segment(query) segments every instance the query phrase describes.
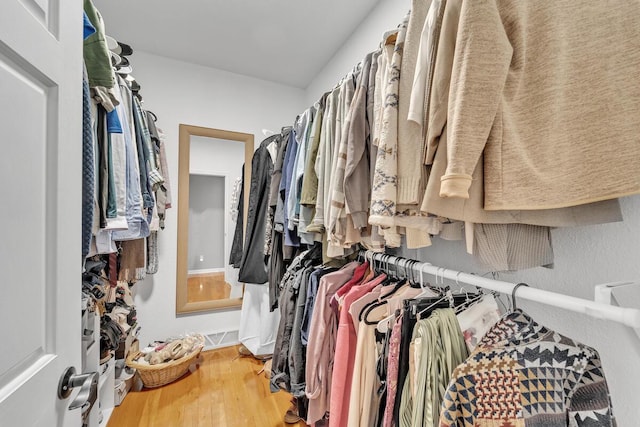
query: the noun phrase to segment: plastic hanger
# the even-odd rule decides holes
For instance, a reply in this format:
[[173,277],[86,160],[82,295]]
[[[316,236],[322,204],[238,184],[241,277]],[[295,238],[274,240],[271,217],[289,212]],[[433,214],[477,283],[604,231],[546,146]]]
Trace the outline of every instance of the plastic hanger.
[[444,293],[442,297],[427,307],[416,313],[416,317],[419,321],[421,319],[421,315],[435,307],[441,302],[448,302],[450,308],[453,308],[455,306],[453,296],[450,289],[448,287]]
[[[415,260],[405,259],[400,260],[404,261],[405,277],[404,277],[411,287],[415,287],[416,283],[414,272],[414,266],[419,263]],[[398,317],[402,311],[396,310],[397,311],[382,319],[378,323],[377,330],[381,333],[386,333],[390,326],[391,321]]]
[[[419,271],[420,273],[420,281],[419,281],[422,292],[415,297],[413,298],[416,299],[420,299],[426,297],[430,297],[434,296],[430,293],[434,292],[434,289],[427,285],[426,284],[424,280],[423,275],[424,271],[421,267]],[[430,265],[429,263],[425,263],[425,265]],[[437,280],[437,275],[436,278]]]
[[401,311],[398,308],[394,313],[385,318],[380,320],[377,324],[376,328],[379,332],[384,334],[388,332],[390,326],[391,320],[396,319],[400,316]]
[[[381,297],[381,299],[385,299],[390,296],[396,292],[408,282],[411,285],[413,285],[412,281],[413,277],[413,270],[409,266],[409,265],[413,266],[417,261],[402,258],[398,262],[398,266],[403,268],[404,277],[402,277],[402,281],[397,284],[391,292]],[[391,321],[399,315],[399,310],[396,310],[396,313],[392,313],[392,314],[377,322],[377,330],[381,333],[385,333],[388,331]],[[365,322],[367,322],[366,315],[365,316]],[[364,311],[364,308],[361,313],[361,315]]]
[[364,321],[365,324],[369,325],[373,325],[378,324],[379,321],[369,321],[367,317],[371,311],[378,307],[379,307],[388,303],[387,298],[391,296],[407,283],[407,279],[402,279],[397,282],[392,290],[388,293],[381,297],[377,300],[370,303],[364,307],[360,313],[359,318],[360,321]]
[[465,295],[466,299],[465,302],[455,307],[454,312],[458,314],[464,311],[483,299],[488,294],[480,293],[469,294],[469,293],[465,291]]

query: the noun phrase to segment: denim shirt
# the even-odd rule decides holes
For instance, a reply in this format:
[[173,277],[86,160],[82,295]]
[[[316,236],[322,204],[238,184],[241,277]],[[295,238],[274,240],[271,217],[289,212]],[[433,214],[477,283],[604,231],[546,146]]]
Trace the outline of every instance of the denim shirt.
[[[126,159],[126,184],[127,188],[126,203],[126,216],[128,227],[126,230],[114,230],[112,236],[112,240],[132,240],[142,238],[149,236],[149,225],[145,217],[143,216],[141,207],[142,203],[140,179],[140,175],[135,167],[138,160],[138,156],[136,156],[132,134],[128,117],[131,117],[120,98],[120,104],[116,107],[118,112],[119,116],[123,118],[121,122],[125,139]],[[122,81],[120,86],[125,95],[129,95],[130,93],[127,87],[122,87]],[[121,90],[116,90],[117,97],[121,97]],[[143,165],[139,166],[142,170]]]
[[146,127],[143,121],[142,111],[140,107],[139,102],[136,97],[132,95],[132,106],[134,122],[136,143],[140,177],[139,178],[140,185],[143,202],[143,208],[148,209],[152,209],[155,203],[153,196],[152,188],[149,176],[150,168],[148,146],[145,141],[145,131]]
[[307,345],[309,336],[310,324],[314,308],[317,291],[321,277],[338,269],[336,268],[327,268],[323,269],[319,269],[311,273],[311,274],[307,283],[306,300],[302,321],[301,330],[301,341],[303,345]]

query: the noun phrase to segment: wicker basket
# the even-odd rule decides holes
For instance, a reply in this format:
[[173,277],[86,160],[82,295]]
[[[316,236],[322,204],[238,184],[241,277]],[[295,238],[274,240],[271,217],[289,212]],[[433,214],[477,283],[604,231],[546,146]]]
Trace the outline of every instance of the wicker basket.
[[179,359],[159,364],[153,365],[139,363],[135,361],[141,353],[130,354],[126,362],[129,367],[136,369],[145,388],[153,388],[163,386],[172,382],[178,379],[187,373],[192,362],[198,358],[204,345],[199,345],[195,350]]

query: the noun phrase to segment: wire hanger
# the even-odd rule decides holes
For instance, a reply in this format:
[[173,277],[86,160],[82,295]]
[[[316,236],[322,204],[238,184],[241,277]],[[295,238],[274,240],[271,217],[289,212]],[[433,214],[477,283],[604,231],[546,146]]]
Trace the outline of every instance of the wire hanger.
[[513,289],[511,294],[511,298],[512,312],[517,310],[516,301],[516,293],[518,288],[522,286],[530,286],[527,284],[522,282],[517,284],[516,284]]

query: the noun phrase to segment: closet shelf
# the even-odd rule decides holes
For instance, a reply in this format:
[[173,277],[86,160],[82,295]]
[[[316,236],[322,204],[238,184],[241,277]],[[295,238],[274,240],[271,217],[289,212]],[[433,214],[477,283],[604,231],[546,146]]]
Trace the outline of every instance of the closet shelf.
[[[588,315],[595,318],[617,322],[636,329],[640,328],[640,309],[618,307],[603,303],[588,300],[559,293],[534,288],[527,286],[517,287],[517,297],[523,299],[540,303]],[[463,272],[452,270],[426,263],[414,263],[413,267],[410,264],[406,265],[418,274],[427,274],[439,278],[452,280],[458,283],[471,285],[505,294],[512,295],[517,284],[483,277]],[[406,263],[408,259],[370,251],[361,251],[360,255],[366,259],[395,264]]]
[[106,362],[107,366],[105,370],[103,366],[98,367],[101,372],[99,378],[99,385],[98,387],[101,391],[105,383],[110,376],[113,376],[115,367],[114,359],[113,358]]
[[106,426],[114,409],[115,408],[109,408],[102,411],[102,420],[99,424],[99,426]]

